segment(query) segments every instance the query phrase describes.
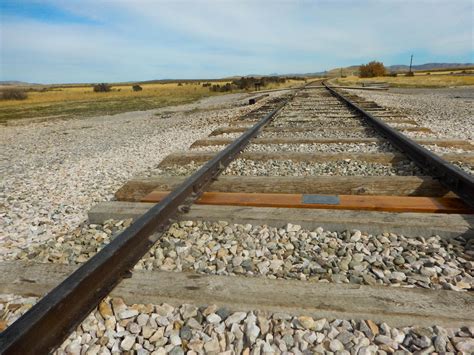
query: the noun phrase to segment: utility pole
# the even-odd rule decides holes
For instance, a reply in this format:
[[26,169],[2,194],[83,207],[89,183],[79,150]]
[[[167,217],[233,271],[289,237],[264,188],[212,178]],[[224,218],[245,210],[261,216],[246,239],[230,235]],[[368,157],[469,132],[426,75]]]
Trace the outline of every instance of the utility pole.
[[409,73],[413,72],[412,71],[412,67],[413,53],[411,56],[409,69]]

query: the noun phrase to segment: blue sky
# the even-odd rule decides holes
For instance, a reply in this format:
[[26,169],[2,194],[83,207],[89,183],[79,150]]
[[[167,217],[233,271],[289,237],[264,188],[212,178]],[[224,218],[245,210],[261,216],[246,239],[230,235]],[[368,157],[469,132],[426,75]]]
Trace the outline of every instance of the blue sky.
[[314,72],[376,60],[382,61],[387,65],[408,63],[410,54],[414,52],[414,63],[439,62],[474,62],[473,16],[473,0],[312,0],[273,0],[193,0],[0,0],[0,80],[18,80],[39,83],[125,81],[171,78],[216,78],[233,75]]

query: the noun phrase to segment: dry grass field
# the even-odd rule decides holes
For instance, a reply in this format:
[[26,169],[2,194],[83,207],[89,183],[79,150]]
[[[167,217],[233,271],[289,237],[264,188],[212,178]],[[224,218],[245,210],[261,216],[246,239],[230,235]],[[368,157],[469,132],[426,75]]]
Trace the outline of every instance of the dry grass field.
[[[46,87],[48,91],[28,91],[28,98],[24,100],[0,100],[0,123],[4,123],[8,120],[26,118],[55,118],[88,117],[98,115],[114,114],[124,112],[154,109],[167,106],[188,103],[208,96],[225,94],[217,92],[212,92],[206,87],[202,87],[201,83],[190,82],[180,85],[176,83],[159,83],[141,84],[143,91],[133,92],[132,84],[122,85],[112,85],[112,92],[93,92],[92,86],[56,86]],[[283,84],[270,83],[264,89],[272,89],[297,85],[301,85],[302,81],[288,80]],[[212,82],[212,84],[224,84],[228,81]]]
[[420,70],[414,71],[415,76],[416,75],[425,75],[430,72],[430,75],[437,75],[458,74],[474,74],[474,67],[462,67],[460,68],[446,68],[442,69],[442,68],[437,69],[425,70]]
[[474,75],[442,75],[438,73],[431,75],[426,75],[426,73],[415,73],[415,76],[410,77],[404,75],[400,75],[396,77],[390,77],[360,78],[356,76],[349,76],[345,78],[341,78],[333,79],[332,82],[337,85],[348,86],[355,86],[370,82],[383,82],[388,83],[393,87],[407,87],[438,88],[458,86],[474,85]]

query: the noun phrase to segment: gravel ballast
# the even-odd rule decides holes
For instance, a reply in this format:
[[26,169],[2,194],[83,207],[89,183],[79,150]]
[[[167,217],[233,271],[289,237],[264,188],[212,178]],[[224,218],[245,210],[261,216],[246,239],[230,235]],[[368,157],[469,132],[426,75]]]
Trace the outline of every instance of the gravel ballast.
[[294,120],[276,120],[270,123],[270,127],[277,127],[281,128],[290,127],[304,127],[313,128],[317,127],[324,128],[334,128],[332,129],[352,127],[357,128],[367,128],[367,125],[355,119],[344,119],[346,120],[338,119],[329,119],[324,117],[315,118],[311,120],[298,121]]
[[282,152],[286,151],[291,152],[313,152],[336,153],[380,153],[395,152],[396,150],[388,143],[348,143],[314,144],[259,144],[252,144],[247,147],[245,151],[248,152]]
[[[334,176],[406,176],[423,175],[422,171],[416,167],[414,163],[409,161],[401,161],[397,163],[388,165],[378,163],[359,161],[348,159],[339,161],[315,162],[284,160],[272,160],[258,161],[240,158],[231,162],[222,175],[247,176],[313,176],[317,175]],[[202,165],[193,161],[187,164],[179,165],[174,164],[156,169],[153,173],[158,174],[177,176],[189,175],[195,171]]]
[[[474,243],[463,239],[446,241],[436,236],[410,237],[388,233],[379,235],[372,235],[356,231],[341,233],[326,231],[321,228],[306,230],[297,225],[289,224],[282,229],[263,225],[252,225],[230,224],[224,221],[214,223],[206,222],[184,221],[172,225],[168,231],[136,265],[135,269],[174,271],[193,271],[206,274],[256,276],[326,282],[413,287],[462,291],[474,288]],[[110,241],[119,232],[132,222],[108,220],[102,225],[86,225],[77,229],[73,235],[28,248],[15,256],[18,260],[72,264],[85,262]]]
[[338,131],[334,129],[325,129],[323,128],[318,130],[311,130],[304,132],[285,132],[284,130],[281,132],[272,132],[263,130],[258,136],[258,138],[305,138],[309,139],[316,138],[320,139],[321,138],[371,138],[378,137],[374,130],[367,129],[363,131]]
[[[232,311],[227,308],[214,305],[205,305],[199,306],[188,304],[173,306],[165,303],[156,305],[150,304],[127,304],[120,298],[106,298],[82,323],[55,352],[55,354],[105,354],[131,352],[139,354],[171,354],[175,355],[188,354],[278,354],[282,353],[301,354],[319,353],[354,354],[362,355],[391,353],[400,354],[412,353],[421,354],[455,352],[466,354],[474,352],[474,329],[470,327],[455,328],[431,327],[412,327],[396,328],[384,323],[377,323],[371,320],[351,320],[316,318],[305,315],[294,315],[283,313]],[[4,325],[10,324],[36,302],[36,298],[24,298],[14,295],[0,295],[0,304],[4,319]]]
[[[246,147],[245,152],[297,152],[306,153],[310,152],[333,153],[380,153],[395,152],[395,149],[389,143],[377,143],[361,143],[339,144],[340,143],[321,144],[251,144]],[[219,151],[225,148],[225,145],[216,145],[214,146],[201,146],[193,147],[191,151]]]

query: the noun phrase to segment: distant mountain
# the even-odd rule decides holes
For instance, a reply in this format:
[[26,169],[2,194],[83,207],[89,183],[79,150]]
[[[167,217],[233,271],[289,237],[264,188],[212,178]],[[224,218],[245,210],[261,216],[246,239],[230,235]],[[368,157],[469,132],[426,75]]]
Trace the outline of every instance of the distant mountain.
[[18,86],[18,85],[22,86],[29,85],[38,85],[40,84],[29,83],[20,81],[16,81],[12,80],[10,81],[0,81],[0,85],[14,85]]
[[11,80],[9,81],[0,81],[0,86],[21,86],[25,87],[40,86],[44,84],[34,83],[25,82],[21,81]]
[[[474,63],[425,63],[427,64],[415,65],[412,66],[412,70],[425,70],[446,69],[452,69],[457,68],[470,67],[474,66]],[[410,66],[406,65],[392,65],[386,67],[391,71],[408,71]]]
[[[353,66],[334,68],[329,70],[317,72],[297,73],[290,73],[282,74],[274,73],[266,75],[256,74],[238,75],[226,77],[218,79],[160,79],[141,81],[134,81],[115,83],[111,84],[118,84],[141,83],[145,84],[150,83],[183,82],[214,82],[222,80],[229,80],[238,79],[242,77],[255,77],[257,78],[269,76],[292,77],[335,77],[341,75],[341,68],[344,76],[354,75],[358,75],[359,65],[353,65]],[[415,65],[411,66],[414,71],[423,70],[427,70],[456,69],[474,67],[474,63],[424,63],[426,64]],[[92,85],[84,83],[68,84],[41,84],[24,82],[20,81],[10,80],[8,81],[0,81],[0,86],[6,86],[10,85],[15,86],[37,86],[44,85],[48,86],[61,85]],[[389,72],[406,72],[410,69],[408,65],[391,65],[386,67]]]

